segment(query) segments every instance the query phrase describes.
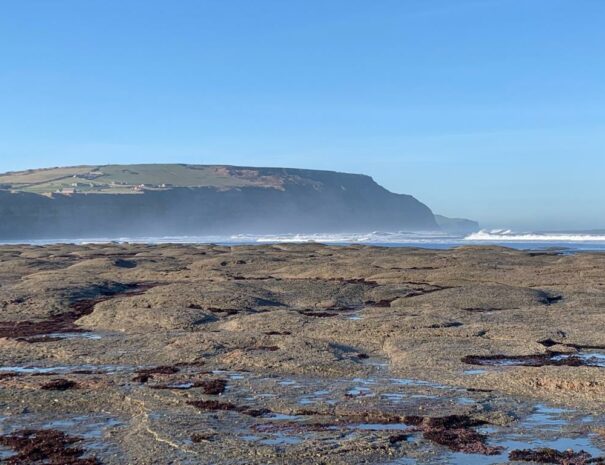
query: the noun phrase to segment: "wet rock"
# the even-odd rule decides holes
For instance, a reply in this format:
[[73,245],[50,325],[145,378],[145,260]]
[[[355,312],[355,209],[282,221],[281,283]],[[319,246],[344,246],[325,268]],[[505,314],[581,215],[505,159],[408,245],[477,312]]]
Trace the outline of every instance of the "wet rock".
[[[582,449],[600,457],[601,438],[587,436],[603,425],[602,401],[605,390],[604,369],[492,369],[462,364],[462,356],[480,354],[507,354],[534,354],[558,360],[577,350],[577,358],[587,358],[586,346],[602,344],[605,256],[587,253],[552,260],[548,257],[528,259],[525,254],[509,249],[479,248],[442,251],[319,246],[314,244],[251,247],[111,245],[102,246],[0,247],[0,303],[2,321],[40,322],[67,311],[94,312],[76,321],[80,328],[112,331],[96,342],[77,338],[42,345],[56,335],[47,333],[0,340],[5,371],[24,371],[20,379],[7,372],[1,384],[2,424],[7,432],[57,419],[62,430],[94,433],[95,452],[109,463],[270,463],[398,463],[410,448],[419,461],[447,463],[452,452],[492,453],[491,434],[503,443],[513,436],[525,449],[569,436],[577,439],[576,452]],[[137,261],[136,278],[142,282],[162,282],[162,286],[139,297],[113,299],[94,305],[94,301],[120,289],[109,285],[134,272],[114,265],[116,259]],[[106,420],[79,420],[101,410],[121,419],[130,430],[106,435]],[[41,384],[57,378],[75,379],[84,389],[62,392],[39,390]],[[506,462],[507,456],[484,457],[454,454],[459,463]],[[541,287],[555,294],[565,291],[565,306],[547,307]],[[531,397],[578,411],[533,410]],[[60,256],[72,254],[85,266],[66,268]],[[75,376],[74,368],[91,368],[100,376]],[[353,324],[348,319],[366,306],[363,322]],[[183,365],[192,360],[205,360],[204,369]],[[28,366],[43,368],[42,378],[31,376]],[[444,416],[468,411],[472,420]],[[477,417],[486,420],[493,430],[477,426]],[[346,281],[337,276],[364,277],[364,281]],[[365,393],[372,395],[347,398],[346,393]],[[245,258],[249,264],[237,267],[236,258]],[[422,444],[404,443],[409,436]],[[561,427],[542,427],[560,421]],[[245,278],[233,279],[233,270]],[[169,362],[169,370],[156,367]]]

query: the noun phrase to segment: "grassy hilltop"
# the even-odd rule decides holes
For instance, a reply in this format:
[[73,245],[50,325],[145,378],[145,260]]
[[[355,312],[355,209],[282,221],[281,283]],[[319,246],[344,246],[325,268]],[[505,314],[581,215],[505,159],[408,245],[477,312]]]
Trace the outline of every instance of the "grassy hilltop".
[[211,187],[220,188],[253,187],[281,188],[283,177],[276,174],[277,170],[231,167],[225,166],[172,164],[138,164],[136,165],[109,165],[61,167],[38,169],[0,174],[0,189],[41,194],[47,194],[75,189],[82,193],[99,193],[116,194],[137,193],[143,190],[161,190],[176,187]]

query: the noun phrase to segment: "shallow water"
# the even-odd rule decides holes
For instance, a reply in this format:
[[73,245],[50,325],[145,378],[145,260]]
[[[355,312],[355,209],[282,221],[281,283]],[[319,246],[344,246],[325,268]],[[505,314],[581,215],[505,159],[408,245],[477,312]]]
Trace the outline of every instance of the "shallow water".
[[[542,404],[536,404],[529,408],[525,407],[519,421],[515,421],[507,426],[491,425],[477,428],[477,431],[488,435],[488,446],[503,446],[502,454],[491,456],[453,452],[424,440],[421,434],[412,432],[406,442],[415,444],[417,458],[402,458],[388,463],[392,465],[418,464],[491,465],[508,462],[508,454],[513,450],[546,447],[561,450],[572,449],[577,452],[584,450],[597,457],[605,454],[593,441],[595,437],[584,430],[576,428],[576,424],[595,425],[605,425],[605,418],[582,415],[572,410],[553,407]],[[285,392],[278,394],[280,398],[295,396],[301,405],[324,404],[329,400],[342,399],[343,392],[352,396],[349,402],[369,402],[367,409],[391,411],[387,405],[400,404],[411,408],[421,401],[428,415],[435,416],[445,413],[436,406],[457,404],[466,408],[482,405],[492,396],[482,394],[474,395],[465,389],[414,379],[382,377],[379,372],[373,377],[331,380],[300,378],[264,378],[264,382],[272,382]],[[322,430],[305,430],[305,426],[313,417],[289,414],[274,414],[265,418],[277,424],[283,423],[283,429],[259,429],[251,433],[241,432],[242,439],[265,445],[284,446],[300,444],[308,440],[337,441],[359,438],[359,434],[367,435],[410,431],[411,427],[403,423],[356,423],[331,426]],[[253,375],[246,380],[251,387],[256,385]],[[408,411],[400,408],[395,412],[402,413]],[[343,431],[349,430],[348,436],[343,436]],[[339,405],[348,401],[338,400]],[[251,401],[259,396],[250,396]],[[293,422],[299,426],[292,427]]]
[[51,333],[44,335],[49,338],[72,339],[81,339],[98,340],[103,339],[106,335],[98,332],[86,331],[80,332],[65,332]]
[[484,369],[473,369],[469,370],[465,370],[463,373],[466,375],[479,375],[484,373],[488,370]]
[[[544,354],[540,354],[516,356],[506,356],[502,355],[494,356],[475,356],[463,359],[465,363],[472,365],[492,367],[513,367],[517,366],[534,367],[538,367],[548,365],[555,365],[560,361],[562,366],[581,366],[601,368],[605,368],[605,353],[597,351],[582,351],[571,353],[559,353],[553,352]],[[468,375],[485,373],[485,369],[470,369],[463,372]],[[564,364],[569,360],[569,365]]]
[[588,366],[601,367],[601,368],[605,367],[605,354],[598,352],[582,352],[574,354],[560,354],[553,357],[554,360],[564,360],[573,357],[579,358],[583,360]]
[[134,371],[142,367],[140,367],[117,365],[95,365],[84,364],[80,365],[67,365],[47,367],[33,366],[6,366],[0,367],[0,372],[10,372],[27,375],[32,374],[76,374],[79,372],[84,371],[101,372],[106,374],[125,373]]
[[[393,465],[421,464],[490,465],[506,462],[510,450],[550,447],[560,450],[572,449],[578,452],[583,449],[595,456],[605,455],[589,433],[589,428],[605,425],[605,418],[541,404],[532,405],[522,400],[509,401],[502,397],[417,379],[390,377],[387,369],[377,367],[372,376],[334,379],[293,376],[260,376],[255,373],[217,370],[212,373],[228,380],[228,389],[219,400],[257,408],[270,407],[273,412],[258,418],[243,417],[237,412],[224,412],[234,420],[211,420],[215,413],[196,415],[196,423],[210,421],[217,434],[234,435],[244,442],[279,448],[298,446],[308,441],[319,441],[323,444],[340,444],[344,441],[362,441],[368,444],[407,432],[412,428],[404,423],[385,421],[347,422],[345,412],[355,415],[370,412],[399,415],[419,414],[434,417],[457,413],[501,411],[520,418],[505,426],[490,425],[476,429],[488,436],[488,446],[504,446],[503,454],[492,456],[456,453],[423,439],[421,433],[411,433],[410,438],[402,439],[392,451],[396,454],[414,454],[414,462],[408,457],[389,462]],[[32,426],[57,429],[85,437],[88,442],[86,447],[105,450],[104,430],[122,426],[117,419],[79,416],[32,421],[28,414],[0,422],[4,431],[22,428]],[[130,372],[141,367],[107,365],[79,365],[51,367],[22,366],[2,367],[0,371],[14,371],[25,374],[72,373],[79,370],[101,371],[107,374]],[[166,421],[171,415],[170,410],[151,412],[149,421]],[[188,381],[173,383],[184,389]],[[296,406],[307,408],[298,415]],[[337,404],[339,414],[334,416],[333,409]],[[146,385],[138,385],[137,389],[146,389]]]

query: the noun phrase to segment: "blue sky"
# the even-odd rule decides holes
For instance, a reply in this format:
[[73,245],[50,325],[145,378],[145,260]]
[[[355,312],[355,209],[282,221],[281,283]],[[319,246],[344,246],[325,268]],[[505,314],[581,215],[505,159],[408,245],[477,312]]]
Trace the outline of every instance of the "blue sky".
[[211,163],[314,168],[366,173],[394,192],[411,193],[441,214],[474,218],[489,227],[509,226],[521,229],[605,228],[605,0],[103,0],[8,0],[0,5],[0,171],[59,165],[153,162]]

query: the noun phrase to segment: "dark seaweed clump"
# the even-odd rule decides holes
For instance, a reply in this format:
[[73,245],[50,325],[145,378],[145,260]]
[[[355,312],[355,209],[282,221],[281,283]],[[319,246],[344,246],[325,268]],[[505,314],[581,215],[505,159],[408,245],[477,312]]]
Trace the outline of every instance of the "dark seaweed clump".
[[382,308],[386,308],[391,307],[392,301],[393,303],[396,299],[397,298],[394,298],[390,299],[384,299],[377,301],[367,300],[369,301],[364,302],[364,304],[368,306]]
[[411,436],[410,434],[400,433],[402,434],[390,435],[389,440],[390,444],[396,444],[398,443],[407,441]]
[[193,433],[190,438],[193,443],[199,443],[212,440],[217,436],[213,433]]
[[198,381],[194,383],[194,387],[199,387],[203,389],[204,394],[211,395],[217,395],[222,394],[225,390],[227,385],[227,381],[223,379],[215,379],[213,380],[208,380]]
[[4,436],[0,437],[0,444],[13,450],[16,454],[1,462],[7,465],[102,465],[97,458],[82,458],[86,450],[79,447],[72,447],[82,439],[54,430],[40,430],[26,429]]
[[576,356],[557,357],[562,354],[554,352],[543,354],[511,356],[501,354],[484,356],[472,355],[466,356],[462,358],[462,362],[467,364],[487,366],[524,366],[531,367],[554,366],[571,366],[575,367],[582,366],[591,366],[591,362]]
[[42,385],[41,388],[43,390],[48,390],[63,391],[71,389],[74,389],[78,387],[77,383],[73,381],[65,379],[56,379],[48,382]]
[[142,384],[147,383],[151,379],[152,379],[154,374],[158,374],[169,375],[178,373],[181,370],[177,367],[173,366],[159,366],[155,367],[147,368],[138,370],[136,374],[132,379],[133,382],[138,382]]
[[151,379],[154,377],[150,374],[142,373],[134,376],[132,379],[133,382],[138,382],[142,384],[146,383]]
[[404,423],[414,426],[418,430],[422,432],[424,438],[437,444],[447,447],[453,451],[474,454],[495,455],[500,454],[503,449],[500,447],[492,447],[487,445],[487,436],[479,433],[472,428],[486,424],[483,420],[477,420],[465,415],[451,415],[444,417],[434,417],[408,416],[404,418]]
[[299,311],[299,313],[305,316],[315,317],[326,318],[335,317],[338,315],[335,313],[333,313],[321,311],[316,311],[302,310],[304,311]]
[[514,461],[521,461],[560,465],[574,465],[605,464],[605,459],[601,458],[592,458],[591,454],[584,451],[576,452],[569,450],[562,452],[554,449],[544,448],[536,449],[513,450],[509,455],[509,460]]
[[217,395],[222,394],[225,390],[228,382],[224,379],[213,379],[211,380],[197,380],[187,383],[188,382],[172,384],[160,384],[151,386],[152,389],[167,389],[186,390],[194,388],[201,388],[204,394],[209,395]]
[[176,374],[181,370],[177,367],[171,366],[158,366],[156,367],[147,368],[136,371],[140,375],[163,374]]
[[187,403],[203,411],[233,411],[254,417],[259,417],[271,413],[271,411],[267,409],[257,409],[246,406],[240,406],[227,402],[222,402],[211,400],[206,401],[202,400],[200,401],[191,401]]

